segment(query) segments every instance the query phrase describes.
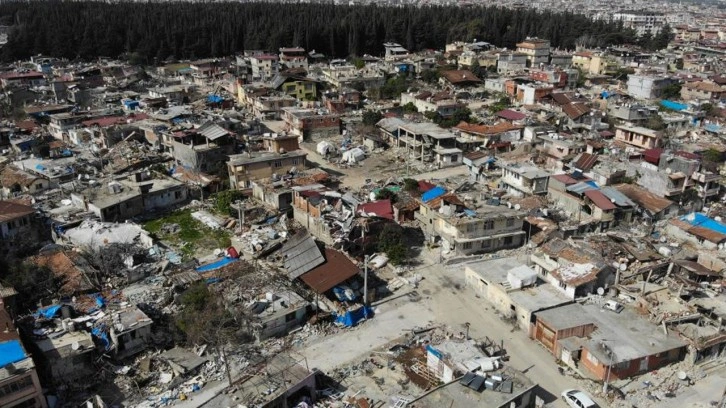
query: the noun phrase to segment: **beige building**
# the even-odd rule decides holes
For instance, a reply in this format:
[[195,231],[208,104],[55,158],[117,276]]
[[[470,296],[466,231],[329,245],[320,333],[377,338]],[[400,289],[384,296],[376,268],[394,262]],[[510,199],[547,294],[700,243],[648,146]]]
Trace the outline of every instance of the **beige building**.
[[649,149],[660,147],[661,143],[662,133],[654,130],[642,127],[624,126],[616,126],[615,139],[616,140],[638,148]]
[[421,203],[419,212],[414,216],[419,220],[426,235],[432,240],[441,239],[443,248],[450,250],[459,255],[492,252],[502,249],[515,248],[523,245],[525,232],[522,227],[526,212],[510,209],[505,206],[495,206],[483,205],[474,209],[466,208],[456,195],[449,193]]
[[535,38],[528,38],[524,41],[516,44],[516,52],[527,54],[527,58],[526,67],[532,67],[541,64],[549,64],[550,48],[550,42],[547,40]]
[[229,160],[227,164],[230,181],[230,188],[235,189],[241,189],[250,188],[252,181],[270,178],[276,175],[280,177],[294,169],[297,170],[305,170],[307,153],[301,150],[281,153],[277,152],[256,152],[234,155],[229,156]]

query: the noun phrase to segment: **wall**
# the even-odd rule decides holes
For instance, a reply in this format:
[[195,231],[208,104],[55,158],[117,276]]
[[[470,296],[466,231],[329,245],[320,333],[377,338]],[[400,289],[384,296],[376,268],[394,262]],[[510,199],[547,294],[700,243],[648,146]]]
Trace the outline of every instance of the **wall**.
[[35,398],[37,402],[34,406],[36,407],[47,408],[47,403],[45,398],[41,392],[41,388],[36,371],[32,368],[29,372],[12,376],[6,380],[0,381],[0,388],[1,388],[20,381],[29,382],[27,387],[6,396],[0,396],[0,407],[9,407]]
[[286,157],[284,156],[275,156],[269,160],[260,162],[235,165],[228,163],[228,172],[230,176],[230,187],[240,189],[248,188],[250,181],[266,179],[271,178],[273,174],[282,175],[288,173],[293,167],[299,170],[306,170],[306,164],[305,156]]
[[288,314],[276,317],[277,318],[260,321],[263,325],[262,329],[256,334],[257,340],[261,341],[268,338],[283,335],[287,333],[292,329],[300,325],[305,319],[307,315],[307,306],[306,306],[290,311]]
[[[628,378],[636,375],[656,370],[664,366],[682,359],[685,354],[685,347],[683,348],[677,348],[663,353],[636,359],[613,366],[610,371],[609,381],[611,381]],[[600,361],[591,354],[587,348],[583,348],[581,355],[580,367],[584,368],[597,378],[601,380],[605,380],[607,376],[609,361]]]

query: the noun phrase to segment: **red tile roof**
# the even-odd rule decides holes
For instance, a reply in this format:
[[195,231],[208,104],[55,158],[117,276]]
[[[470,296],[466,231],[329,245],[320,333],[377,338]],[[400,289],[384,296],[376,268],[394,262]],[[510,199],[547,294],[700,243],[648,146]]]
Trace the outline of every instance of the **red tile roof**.
[[585,195],[598,207],[605,211],[612,210],[616,208],[615,204],[599,190],[589,190],[585,191]]
[[449,82],[454,85],[458,84],[477,83],[483,82],[474,74],[470,71],[466,70],[451,70],[442,72],[442,76]]
[[83,125],[88,127],[93,126],[106,127],[114,125],[118,125],[148,119],[148,115],[142,113],[138,113],[133,115],[127,116],[110,116],[88,120],[82,122]]
[[393,210],[391,201],[388,199],[365,203],[358,205],[357,212],[360,213],[362,212],[366,214],[373,215],[383,218],[393,220]]
[[526,118],[526,114],[512,110],[508,109],[506,109],[496,113],[497,116],[504,119],[513,121],[522,120]]
[[31,214],[35,213],[35,209],[32,207],[14,202],[9,200],[0,201],[0,222],[4,222],[16,219]]

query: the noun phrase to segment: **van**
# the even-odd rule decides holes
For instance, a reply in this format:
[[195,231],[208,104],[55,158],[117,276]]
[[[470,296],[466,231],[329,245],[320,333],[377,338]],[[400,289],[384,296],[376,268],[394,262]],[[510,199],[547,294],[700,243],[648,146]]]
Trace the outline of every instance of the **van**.
[[582,391],[578,390],[570,389],[572,390],[566,390],[562,392],[561,396],[570,407],[575,408],[598,408],[598,406],[592,399],[592,398]]

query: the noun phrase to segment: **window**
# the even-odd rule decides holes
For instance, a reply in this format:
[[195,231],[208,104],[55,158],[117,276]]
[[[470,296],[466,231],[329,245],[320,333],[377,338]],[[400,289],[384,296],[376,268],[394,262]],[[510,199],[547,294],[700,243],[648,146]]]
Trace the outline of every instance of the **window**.
[[282,167],[282,161],[280,160],[278,160],[273,162],[273,166],[276,168],[278,168]]
[[297,313],[293,312],[286,315],[286,322],[290,322],[295,320],[296,314]]
[[509,236],[504,238],[504,245],[511,245],[513,242],[513,237],[511,236]]
[[292,161],[292,165],[294,166],[298,165],[298,159],[293,159]]
[[467,243],[463,243],[462,248],[466,250],[472,248],[472,243],[470,242],[465,242]]
[[587,360],[593,364],[597,365],[599,364],[599,360],[594,356],[592,354],[588,352],[587,355]]
[[182,195],[182,192],[180,191],[175,191],[174,194],[175,199],[181,199]]
[[515,219],[513,218],[507,218],[506,222],[506,226],[509,227],[510,227],[514,226],[515,222]]
[[451,162],[457,162],[458,160],[458,155],[452,155],[451,158]]
[[488,220],[484,222],[483,227],[486,230],[493,229],[494,227],[494,220]]
[[491,246],[491,240],[485,240],[481,241],[481,248],[490,248]]
[[28,388],[33,385],[31,376],[27,376],[19,380],[5,385],[0,387],[0,397],[7,396]]

